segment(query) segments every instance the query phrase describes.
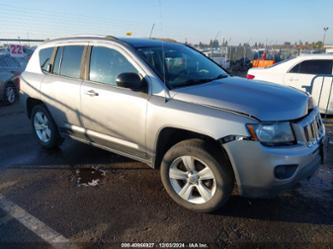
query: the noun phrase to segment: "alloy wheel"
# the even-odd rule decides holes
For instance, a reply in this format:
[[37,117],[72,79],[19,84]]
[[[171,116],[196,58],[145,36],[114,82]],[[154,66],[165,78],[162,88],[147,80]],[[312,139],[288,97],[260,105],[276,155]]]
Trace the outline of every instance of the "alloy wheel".
[[34,128],[36,133],[38,137],[42,142],[47,143],[49,142],[51,138],[52,132],[49,126],[49,121],[47,116],[42,112],[36,112],[34,116]]
[[214,195],[216,191],[216,180],[213,172],[208,165],[201,160],[195,157],[186,155],[176,158],[172,163],[169,169],[169,177],[171,185],[174,191],[183,199],[191,203],[196,204],[203,204],[209,201]]

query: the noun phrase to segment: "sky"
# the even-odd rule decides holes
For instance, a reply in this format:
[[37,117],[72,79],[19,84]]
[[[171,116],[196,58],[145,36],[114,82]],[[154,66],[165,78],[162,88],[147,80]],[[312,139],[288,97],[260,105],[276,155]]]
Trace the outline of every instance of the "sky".
[[148,37],[154,24],[153,37],[173,38],[181,42],[187,41],[192,43],[207,42],[212,39],[226,40],[231,44],[262,42],[269,44],[282,43],[286,41],[297,42],[301,40],[309,42],[323,40],[323,27],[330,26],[326,38],[326,43],[333,44],[333,0],[234,0],[228,1],[222,0],[90,0],[0,0],[0,38],[20,38],[42,39],[73,35],[96,34],[105,35],[124,36],[128,32],[132,32],[134,37]]

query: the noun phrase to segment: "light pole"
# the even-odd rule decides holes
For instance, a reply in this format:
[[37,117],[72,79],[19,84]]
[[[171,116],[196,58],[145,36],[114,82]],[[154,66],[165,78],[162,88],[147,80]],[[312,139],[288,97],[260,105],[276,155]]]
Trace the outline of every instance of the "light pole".
[[323,46],[324,48],[326,37],[326,33],[329,29],[329,27],[324,27],[323,30],[324,30],[323,41]]

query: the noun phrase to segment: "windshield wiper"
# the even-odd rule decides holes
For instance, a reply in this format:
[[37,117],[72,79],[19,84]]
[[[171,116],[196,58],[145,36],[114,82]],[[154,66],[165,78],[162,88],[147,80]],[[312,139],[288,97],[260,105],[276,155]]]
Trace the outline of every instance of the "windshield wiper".
[[229,76],[225,74],[221,74],[213,78],[207,79],[191,79],[184,82],[180,85],[177,87],[182,87],[192,85],[202,84],[210,82],[215,80],[225,78]]
[[229,76],[226,74],[221,74],[216,77],[210,80],[211,81],[219,79],[227,78]]

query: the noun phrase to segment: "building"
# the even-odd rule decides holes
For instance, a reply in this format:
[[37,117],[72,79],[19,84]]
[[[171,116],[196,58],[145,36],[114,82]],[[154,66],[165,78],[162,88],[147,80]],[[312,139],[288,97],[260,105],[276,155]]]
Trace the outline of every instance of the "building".
[[324,45],[324,46],[326,53],[333,53],[333,44],[328,44]]

